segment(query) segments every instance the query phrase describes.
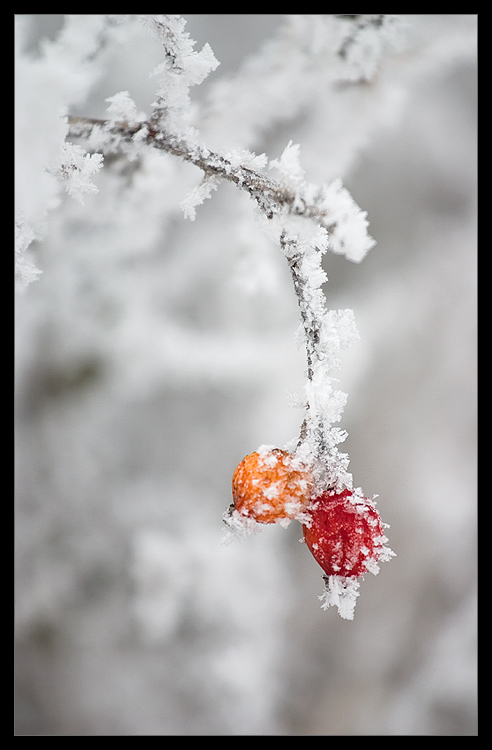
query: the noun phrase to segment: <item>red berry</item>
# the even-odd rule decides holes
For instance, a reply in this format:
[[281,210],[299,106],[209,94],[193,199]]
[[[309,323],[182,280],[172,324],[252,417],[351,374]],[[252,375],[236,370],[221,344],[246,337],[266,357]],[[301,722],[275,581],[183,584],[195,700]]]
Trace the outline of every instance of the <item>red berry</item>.
[[235,508],[242,515],[261,523],[273,523],[286,519],[294,519],[309,504],[313,486],[313,479],[311,473],[295,454],[268,446],[262,446],[258,451],[246,456],[237,467],[232,478],[232,492]]
[[304,525],[303,530],[305,540],[312,554],[327,576],[359,577],[367,572],[377,572],[377,564],[384,550],[385,539],[380,516],[372,501],[350,490],[345,490],[339,494],[325,493],[316,499],[307,511],[311,519],[311,525]]

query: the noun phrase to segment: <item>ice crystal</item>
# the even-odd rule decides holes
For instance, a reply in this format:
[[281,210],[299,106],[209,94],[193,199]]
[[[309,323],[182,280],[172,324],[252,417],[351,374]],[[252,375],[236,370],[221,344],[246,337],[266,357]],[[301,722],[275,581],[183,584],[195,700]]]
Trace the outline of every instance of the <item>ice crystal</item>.
[[336,606],[340,615],[344,619],[353,620],[356,600],[359,595],[360,581],[356,578],[349,578],[342,576],[333,575],[329,576],[323,576],[325,583],[325,591],[318,597],[322,603],[321,608],[325,610],[332,606]]
[[65,182],[67,193],[83,205],[83,193],[93,194],[98,192],[97,186],[93,183],[92,178],[102,168],[103,158],[102,154],[97,153],[93,154],[88,154],[79,146],[66,142],[61,153],[58,158],[59,160],[58,173]]

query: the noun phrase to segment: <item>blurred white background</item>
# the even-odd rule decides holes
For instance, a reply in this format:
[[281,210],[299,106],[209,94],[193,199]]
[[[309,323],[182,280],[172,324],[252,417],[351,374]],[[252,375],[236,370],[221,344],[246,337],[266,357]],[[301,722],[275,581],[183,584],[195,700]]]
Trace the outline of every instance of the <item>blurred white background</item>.
[[[101,191],[78,204],[67,196],[49,215],[45,239],[31,247],[42,276],[18,295],[16,319],[16,497],[16,733],[20,735],[476,735],[476,58],[472,41],[460,51],[429,62],[430,52],[410,64],[404,55],[371,83],[348,85],[337,92],[320,90],[306,105],[256,133],[253,143],[233,143],[237,132],[229,126],[230,142],[277,159],[290,139],[299,144],[307,179],[319,183],[340,176],[367,216],[376,245],[360,266],[328,253],[324,261],[328,307],[353,309],[362,340],[344,355],[339,387],[350,395],[342,421],[354,484],[375,495],[396,557],[362,583],[353,623],[320,609],[321,571],[300,541],[301,526],[265,528],[259,535],[223,546],[221,515],[231,501],[230,482],[236,463],[263,443],[283,445],[298,434],[303,411],[289,407],[289,393],[303,390],[305,360],[294,340],[299,316],[286,261],[259,231],[250,199],[224,183],[198,211],[195,223],[185,221],[178,204],[197,180],[197,170],[156,152],[133,167],[109,158],[95,181]],[[198,50],[208,41],[221,65],[192,95],[205,108],[208,95],[280,28],[282,15],[185,15]],[[142,30],[108,58],[102,76],[72,113],[104,118],[107,97],[125,89],[148,114],[156,87],[148,73],[160,60],[160,47]],[[449,40],[471,21],[468,16],[407,17],[424,38]],[[56,39],[63,16],[21,16],[29,56],[38,58],[40,38]],[[222,135],[211,106],[200,130],[208,146],[220,148]]]

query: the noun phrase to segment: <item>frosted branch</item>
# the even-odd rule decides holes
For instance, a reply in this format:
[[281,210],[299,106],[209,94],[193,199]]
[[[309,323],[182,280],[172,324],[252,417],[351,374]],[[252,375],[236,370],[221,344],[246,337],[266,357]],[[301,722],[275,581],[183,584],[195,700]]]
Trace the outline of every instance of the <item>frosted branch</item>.
[[[151,121],[141,122],[130,125],[125,121],[121,122],[81,117],[68,117],[69,137],[78,137],[90,140],[96,147],[108,152],[117,150],[121,145],[130,143],[149,146],[177,156],[201,169],[207,177],[227,180],[250,194],[266,217],[270,219],[276,216],[297,216],[312,220],[333,236],[334,241],[329,247],[335,252],[344,253],[352,260],[359,261],[374,243],[365,233],[365,217],[338,181],[327,186],[320,187],[309,185],[305,191],[291,188],[244,164],[237,164],[234,158],[209,150],[206,146],[192,143],[174,134],[155,128]],[[360,232],[362,243],[356,250],[346,253],[347,245],[340,233],[344,218],[349,218],[350,208],[355,208],[354,214],[360,217]],[[342,202],[343,216],[338,210]]]
[[191,138],[194,132],[189,123],[190,113],[189,87],[200,84],[219,64],[209,45],[205,44],[201,52],[195,52],[193,48],[195,43],[184,30],[186,23],[184,18],[174,15],[159,15],[155,16],[142,16],[141,21],[147,28],[152,37],[163,44],[166,59],[151,72],[159,83],[151,121],[154,127],[164,127]]
[[338,353],[359,338],[352,310],[327,311],[325,307],[325,297],[320,287],[326,277],[321,267],[321,258],[325,247],[321,241],[318,245],[303,242],[302,238],[289,236],[284,230],[280,237],[280,244],[288,261],[300,310],[307,361],[307,381],[305,389],[306,399],[306,414],[301,429],[296,451],[303,455],[304,460],[312,465],[320,491],[329,486],[339,490],[352,486],[352,477],[347,471],[349,461],[347,455],[339,452],[337,447],[347,436],[346,432],[332,425],[340,421],[347,395],[336,389],[336,379],[332,376],[339,366]]

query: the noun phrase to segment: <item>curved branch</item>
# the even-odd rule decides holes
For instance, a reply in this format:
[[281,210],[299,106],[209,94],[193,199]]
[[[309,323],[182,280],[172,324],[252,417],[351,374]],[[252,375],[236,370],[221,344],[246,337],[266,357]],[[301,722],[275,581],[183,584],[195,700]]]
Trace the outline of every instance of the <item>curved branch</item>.
[[[338,366],[337,353],[355,338],[356,328],[346,314],[352,311],[342,311],[342,322],[327,313],[321,285],[326,278],[321,266],[321,257],[328,246],[335,252],[342,252],[352,260],[360,260],[374,242],[367,236],[365,216],[337,181],[328,186],[315,187],[299,180],[297,189],[284,185],[241,163],[241,152],[223,155],[212,151],[190,139],[168,132],[152,118],[145,122],[130,123],[121,121],[68,117],[69,136],[89,138],[96,148],[110,153],[127,144],[156,148],[188,161],[203,171],[206,177],[229,180],[239,188],[248,192],[268,219],[279,217],[280,221],[275,231],[289,265],[303,325],[307,357],[306,410],[297,446],[312,469],[320,488],[337,487],[341,489],[351,486],[351,475],[347,473],[348,457],[335,447],[346,438],[346,433],[332,424],[339,421],[346,399],[346,395],[336,390],[331,371]],[[304,235],[300,228],[284,220],[292,216],[311,219],[318,225],[314,232],[310,230]]]
[[312,219],[329,233],[333,232],[336,223],[329,220],[327,209],[321,204],[324,197],[322,189],[312,202],[309,202],[290,189],[261,173],[243,165],[233,163],[228,157],[212,151],[202,145],[192,143],[156,128],[151,120],[131,125],[126,122],[116,122],[91,118],[68,116],[69,129],[68,137],[90,138],[96,128],[100,130],[108,137],[114,136],[114,144],[121,142],[139,142],[182,158],[198,167],[207,175],[212,175],[232,182],[239,188],[248,192],[268,219],[280,214],[289,214]]

